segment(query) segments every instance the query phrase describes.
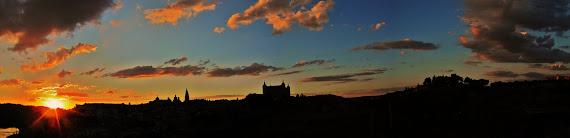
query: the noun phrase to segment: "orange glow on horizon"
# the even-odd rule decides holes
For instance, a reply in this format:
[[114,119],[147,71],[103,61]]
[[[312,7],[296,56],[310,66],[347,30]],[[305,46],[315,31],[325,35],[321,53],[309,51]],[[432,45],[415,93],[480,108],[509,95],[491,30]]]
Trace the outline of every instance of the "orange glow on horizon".
[[70,103],[64,102],[68,100],[67,99],[61,98],[47,98],[42,102],[43,106],[53,109],[58,109],[56,108],[64,109],[68,109],[73,108],[68,104]]

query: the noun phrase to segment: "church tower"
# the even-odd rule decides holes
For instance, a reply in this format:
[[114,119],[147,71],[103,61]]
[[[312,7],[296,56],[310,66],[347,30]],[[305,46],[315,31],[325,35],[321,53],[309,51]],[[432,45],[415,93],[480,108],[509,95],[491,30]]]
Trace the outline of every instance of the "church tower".
[[187,88],[186,87],[185,100],[184,102],[188,102],[189,100],[189,96]]

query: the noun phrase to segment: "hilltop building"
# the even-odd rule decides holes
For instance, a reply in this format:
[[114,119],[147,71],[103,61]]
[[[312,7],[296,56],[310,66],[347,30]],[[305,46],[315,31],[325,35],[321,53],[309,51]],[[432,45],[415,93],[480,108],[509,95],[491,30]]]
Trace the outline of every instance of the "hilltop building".
[[290,97],[290,87],[289,85],[285,86],[285,84],[283,81],[281,85],[273,86],[267,86],[264,81],[263,87],[262,85],[263,91],[263,95],[266,96],[274,98],[283,98]]

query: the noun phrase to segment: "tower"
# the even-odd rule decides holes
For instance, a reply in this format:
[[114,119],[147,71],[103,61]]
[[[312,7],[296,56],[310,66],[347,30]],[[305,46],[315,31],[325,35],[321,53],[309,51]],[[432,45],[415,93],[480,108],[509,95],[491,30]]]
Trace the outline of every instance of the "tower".
[[184,103],[185,102],[189,101],[189,94],[187,89],[186,87],[185,99]]

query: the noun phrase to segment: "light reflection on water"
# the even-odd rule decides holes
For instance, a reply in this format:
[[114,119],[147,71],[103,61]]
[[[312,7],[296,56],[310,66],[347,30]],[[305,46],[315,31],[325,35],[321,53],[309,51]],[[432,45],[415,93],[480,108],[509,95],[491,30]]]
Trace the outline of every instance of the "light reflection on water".
[[9,127],[11,128],[0,128],[0,138],[5,138],[9,136],[14,134],[18,134],[19,133],[19,129],[14,127]]

